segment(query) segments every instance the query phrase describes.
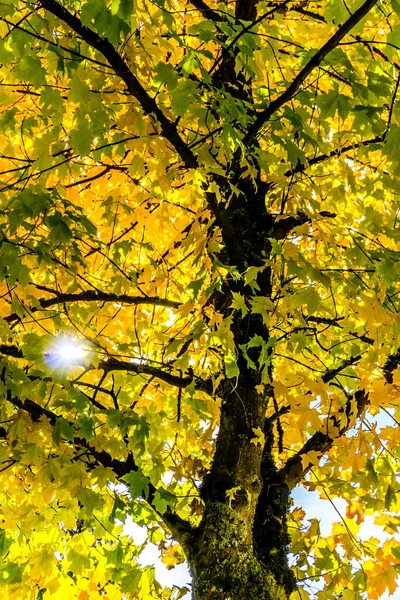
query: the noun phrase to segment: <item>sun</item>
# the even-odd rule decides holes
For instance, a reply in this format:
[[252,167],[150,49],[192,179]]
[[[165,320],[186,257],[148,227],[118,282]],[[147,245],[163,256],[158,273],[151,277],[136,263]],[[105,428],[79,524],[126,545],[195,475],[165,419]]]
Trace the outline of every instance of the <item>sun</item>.
[[59,369],[64,369],[70,366],[85,366],[90,352],[89,348],[82,341],[75,337],[64,335],[61,338],[57,338],[49,350],[45,354],[46,363],[52,368]]

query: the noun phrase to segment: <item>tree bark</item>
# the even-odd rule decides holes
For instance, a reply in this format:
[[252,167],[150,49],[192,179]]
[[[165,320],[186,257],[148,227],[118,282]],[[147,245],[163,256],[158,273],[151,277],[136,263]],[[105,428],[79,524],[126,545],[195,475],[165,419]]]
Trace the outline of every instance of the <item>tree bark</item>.
[[[272,368],[259,362],[261,347],[244,348],[255,335],[267,345],[270,333],[258,314],[249,314],[243,318],[231,308],[232,292],[240,293],[244,297],[250,298],[257,294],[241,280],[227,282],[221,293],[213,298],[214,307],[231,321],[231,329],[237,351],[237,362],[239,373],[237,380],[225,378],[218,389],[221,400],[220,424],[212,467],[204,479],[200,494],[206,506],[201,524],[186,541],[185,548],[193,578],[193,600],[288,600],[295,587],[294,576],[288,567],[287,548],[290,540],[287,531],[285,503],[274,503],[270,488],[281,484],[272,455],[274,440],[272,424],[264,429],[265,443],[257,442],[256,431],[264,424],[266,412],[273,393],[273,387],[262,382],[273,378]],[[270,251],[269,240],[273,223],[265,208],[265,197],[268,190],[259,177],[257,183],[241,178],[242,172],[238,165],[235,178],[238,194],[226,202],[228,218],[241,246],[241,272],[249,266],[262,267],[257,280],[260,296],[271,296],[271,271],[264,267]],[[229,263],[230,257],[228,253],[220,259]],[[240,238],[239,231],[246,233]],[[268,370],[268,377],[262,372]]]
[[286,561],[272,569],[260,561],[255,552],[253,544],[253,524],[227,503],[209,502],[201,525],[189,554],[189,563],[193,579],[192,586],[193,600],[287,600],[293,588],[279,576],[276,572],[288,573],[288,567]]

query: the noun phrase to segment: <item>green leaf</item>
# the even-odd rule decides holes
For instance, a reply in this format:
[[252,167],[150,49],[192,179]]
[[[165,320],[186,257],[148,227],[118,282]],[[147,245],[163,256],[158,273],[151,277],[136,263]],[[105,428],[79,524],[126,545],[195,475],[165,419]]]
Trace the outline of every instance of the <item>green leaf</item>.
[[391,485],[389,485],[386,492],[385,497],[385,506],[386,510],[390,510],[391,505],[396,503],[397,498],[396,497],[396,493],[394,489]]
[[226,374],[228,378],[236,378],[239,376],[240,372],[237,363],[236,357],[232,353],[228,353],[224,355],[224,362]]
[[118,494],[115,494],[114,499],[114,504],[111,512],[108,518],[109,522],[113,522],[117,519],[123,521],[125,520],[126,508],[125,502],[122,500]]
[[21,583],[23,573],[27,563],[21,565],[17,563],[7,563],[0,567],[0,585],[10,585],[14,584]]
[[1,529],[0,530],[0,557],[1,559],[5,558],[7,554],[12,543],[12,539],[7,537],[5,530]]
[[184,116],[188,111],[193,101],[191,94],[192,88],[191,82],[186,82],[181,80],[178,85],[171,94],[171,106],[173,111],[176,116]]
[[42,114],[45,118],[51,116],[55,122],[60,123],[62,120],[64,108],[63,100],[59,91],[49,87],[45,87],[41,92],[40,98],[40,102],[42,106]]
[[68,94],[68,101],[76,103],[82,103],[86,102],[90,93],[90,89],[87,83],[76,75],[71,78],[70,83],[70,90]]
[[69,441],[73,440],[74,436],[74,430],[71,424],[63,417],[59,417],[56,421],[53,431],[53,439],[57,446],[59,446],[62,438],[66,438]]
[[172,510],[177,503],[177,497],[166,490],[162,488],[157,490],[154,496],[153,503],[152,503],[159,514],[163,514],[167,511],[168,505]]
[[37,89],[46,84],[46,72],[42,65],[41,61],[38,57],[31,54],[26,54],[18,63],[15,68],[15,75],[24,81],[29,82]]
[[379,478],[378,480],[378,476],[375,470],[373,462],[368,457],[366,464],[366,468],[369,476],[373,482],[374,484],[378,484]]
[[277,256],[282,254],[283,251],[282,244],[276,241],[275,238],[268,238],[268,240],[271,246],[271,257]]
[[231,308],[235,309],[236,310],[240,310],[242,318],[248,313],[248,309],[246,305],[245,299],[240,293],[232,292],[233,302],[232,300]]
[[80,118],[78,122],[78,127],[70,132],[71,145],[76,152],[82,157],[88,155],[90,152],[92,141],[92,132],[90,124],[86,118]]
[[110,564],[114,565],[115,567],[119,568],[123,565],[124,553],[124,549],[123,545],[119,542],[120,543],[117,543],[115,548],[110,551],[106,551],[107,559],[107,563]]
[[142,472],[138,470],[139,471],[132,471],[126,475],[121,478],[129,485],[129,489],[132,499],[136,499],[140,497],[148,498],[150,480]]
[[198,296],[206,278],[206,276],[204,276],[192,282],[187,286],[186,290],[189,294],[191,300],[196,300]]
[[153,80],[154,86],[158,88],[161,85],[166,85],[169,91],[173,90],[177,87],[179,78],[178,74],[170,63],[165,63],[161,62],[156,65],[155,70],[156,75]]
[[128,20],[133,12],[133,0],[113,0],[111,8],[111,14],[116,15],[116,14],[124,20]]
[[400,560],[400,547],[392,547],[391,550],[392,555],[397,559],[395,560]]
[[285,140],[285,147],[288,157],[289,162],[295,167],[298,163],[304,163],[306,160],[306,156],[304,152],[294,143],[290,140]]
[[93,438],[95,434],[94,430],[94,426],[95,422],[94,419],[85,415],[80,415],[77,421],[77,431],[79,436],[89,440]]
[[241,344],[243,345],[239,345],[240,350],[242,351],[243,355],[246,360],[248,366],[252,369],[257,370],[257,367],[253,360],[249,357],[247,350],[247,345],[245,344]]
[[390,0],[391,5],[395,13],[399,16],[400,16],[400,2],[397,0]]

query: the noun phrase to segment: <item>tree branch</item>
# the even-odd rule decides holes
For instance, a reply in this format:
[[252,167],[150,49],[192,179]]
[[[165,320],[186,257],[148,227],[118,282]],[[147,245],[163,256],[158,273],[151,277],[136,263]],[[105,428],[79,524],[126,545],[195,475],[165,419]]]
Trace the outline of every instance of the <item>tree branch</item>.
[[[283,481],[292,489],[300,482],[311,469],[313,465],[309,464],[304,467],[302,462],[302,458],[311,451],[320,453],[322,455],[329,451],[336,439],[344,435],[350,429],[351,403],[351,397],[344,407],[335,415],[329,417],[334,427],[337,427],[338,422],[338,413],[346,411],[347,420],[347,424],[339,430],[339,435],[332,439],[327,433],[319,431],[312,435],[298,452],[288,460],[284,466],[278,472],[279,479]],[[364,391],[359,391],[354,394],[353,398],[356,402],[357,414],[357,418],[362,415],[369,403],[368,396]]]
[[[137,472],[140,470],[135,461],[132,452],[129,452],[127,459],[122,461],[112,458],[110,454],[103,450],[96,450],[85,438],[75,437],[70,441],[75,448],[84,448],[94,460],[97,463],[112,470],[118,479],[121,479],[130,472]],[[148,485],[149,491],[147,501],[166,524],[177,537],[178,541],[182,535],[186,535],[192,531],[191,525],[177,515],[172,513],[168,507],[164,513],[160,513],[153,505],[154,497],[157,489],[150,481]],[[15,397],[7,398],[12,405],[28,413],[34,422],[46,417],[54,428],[58,420],[62,417],[28,399],[23,401]],[[68,424],[74,429],[73,422]]]
[[260,113],[252,125],[248,130],[242,141],[242,146],[248,146],[252,144],[260,131],[269,120],[273,114],[285,104],[290,101],[313,70],[318,67],[323,60],[339,43],[355,26],[368,13],[379,0],[366,0],[337,31],[314,55],[297,75],[289,86],[280,96],[270,103],[268,107]]
[[[161,368],[151,366],[151,365],[119,360],[113,357],[99,361],[98,367],[83,363],[74,362],[74,366],[81,366],[88,371],[96,369],[101,370],[107,373],[114,371],[123,371],[137,374],[148,375],[177,388],[183,389],[195,382],[195,389],[213,397],[214,391],[212,381],[208,380],[204,380],[191,374],[185,377],[175,375]],[[3,344],[0,347],[0,354],[17,358],[24,358],[23,351],[16,346]]]
[[276,240],[281,240],[285,238],[294,228],[302,225],[311,222],[311,218],[304,213],[298,212],[296,216],[291,216],[283,218],[276,219],[272,228],[270,232],[270,236]]
[[[250,31],[258,24],[267,18],[275,13],[278,7],[277,5],[273,5],[271,9],[261,15],[256,19],[248,25],[242,28],[229,43],[224,49],[222,53],[216,60],[213,64],[209,71],[210,75],[215,71],[217,67],[225,58],[229,53],[231,49],[235,46],[238,40],[246,33]],[[291,0],[286,0],[279,6],[282,8],[287,6]]]
[[293,6],[289,8],[289,11],[293,11],[305,16],[309,17],[320,22],[327,23],[326,19],[321,15],[317,13],[307,10],[299,6]]
[[[282,480],[286,482],[290,489],[296,486],[312,468],[312,463],[304,468],[302,462],[302,457],[311,451],[319,452],[322,455],[328,451],[333,445],[336,439],[342,436],[348,431],[351,426],[352,403],[351,400],[355,401],[356,414],[358,418],[363,414],[369,404],[368,394],[363,390],[358,390],[353,396],[348,398],[345,406],[340,409],[337,414],[330,417],[334,427],[338,427],[339,420],[338,416],[345,411],[347,418],[347,424],[339,429],[339,433],[335,438],[331,438],[328,434],[320,431],[315,433],[294,456],[290,458],[278,473]],[[388,357],[385,364],[382,369],[386,383],[391,384],[393,380],[392,372],[400,366],[400,350],[399,350]],[[326,382],[332,379],[337,375],[339,371],[356,362],[362,357],[356,356],[350,358],[343,362],[339,368],[328,371],[322,379]]]
[[236,18],[245,21],[253,21],[256,17],[256,5],[258,0],[236,0],[235,13]]
[[129,92],[139,103],[145,114],[150,115],[157,120],[161,128],[162,135],[170,142],[188,168],[196,168],[198,163],[196,157],[180,136],[174,123],[169,120],[158,106],[155,101],[148,93],[130,69],[128,65],[119,54],[112,44],[105,38],[103,38],[89,28],[83,25],[80,19],[58,3],[56,0],[41,0],[41,6],[66,24],[88,44],[102,54],[108,61],[115,74],[123,80],[126,85]]
[[148,375],[156,378],[177,388],[184,389],[195,381],[195,389],[203,392],[211,396],[213,395],[213,387],[211,381],[202,379],[192,375],[186,377],[174,375],[157,367],[153,367],[146,364],[138,364],[131,362],[121,361],[114,358],[111,358],[107,360],[100,361],[98,368],[106,372],[119,371],[132,372],[138,374]]
[[193,6],[199,10],[202,16],[215,22],[223,22],[225,19],[217,12],[211,8],[202,0],[190,0],[190,2]]
[[308,167],[322,162],[336,156],[338,157],[342,154],[368,145],[382,143],[385,139],[384,135],[381,135],[374,138],[349,145],[343,147],[338,149],[333,150],[328,153],[319,155],[308,160],[306,164],[302,163],[298,163],[293,169],[287,170],[284,174],[284,176],[289,177],[295,174],[300,172],[304,172]]
[[17,346],[2,344],[0,346],[0,354],[6,355],[7,356],[11,356],[17,358],[22,358],[24,357],[22,352]]
[[329,369],[322,377],[322,382],[326,383],[334,379],[337,375],[350,366],[354,365],[362,359],[361,355],[355,355],[357,356],[352,356],[342,362],[338,367],[333,369]]
[[[164,298],[148,296],[140,297],[132,296],[125,294],[115,294],[90,290],[78,293],[64,293],[48,288],[44,291],[54,294],[55,298],[42,298],[38,300],[41,308],[45,309],[60,304],[78,302],[111,302],[136,306],[142,304],[175,308],[181,306],[180,302],[169,300]],[[15,313],[13,313],[3,318],[9,323],[20,320],[20,316]],[[37,312],[41,309],[37,307],[27,307],[27,310],[31,313]]]
[[[55,0],[41,0],[41,6],[64,22],[74,31],[89,45],[100,52],[108,61],[115,74],[124,81],[130,94],[138,101],[145,114],[150,115],[157,120],[161,128],[162,135],[171,143],[185,164],[186,168],[197,168],[198,164],[197,158],[190,148],[179,135],[176,124],[168,119],[132,72],[127,64],[108,40],[82,24],[79,18],[71,13]],[[211,209],[214,213],[225,237],[229,235],[228,231],[229,227],[226,222],[225,210],[216,203],[212,204],[213,194],[208,193],[205,185],[206,198]]]

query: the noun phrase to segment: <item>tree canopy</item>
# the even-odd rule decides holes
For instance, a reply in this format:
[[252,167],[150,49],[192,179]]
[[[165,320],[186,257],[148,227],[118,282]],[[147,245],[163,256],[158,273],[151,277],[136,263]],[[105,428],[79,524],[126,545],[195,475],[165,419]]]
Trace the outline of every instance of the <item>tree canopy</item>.
[[[395,593],[400,561],[398,460],[399,456],[400,315],[399,177],[400,173],[400,2],[396,0],[208,0],[37,0],[3,0],[0,5],[0,308],[0,557],[0,582],[9,600],[178,599],[188,591],[160,586],[151,567],[140,567],[142,547],[123,528],[128,517],[147,530],[147,542],[156,543],[168,568],[187,559],[193,576],[193,597],[197,600],[332,600],[377,600],[386,592]],[[326,498],[345,498],[348,508],[325,538],[316,519],[307,522],[302,507],[291,507],[286,494],[300,484]],[[357,535],[366,514],[387,534],[364,542]],[[307,585],[319,580],[319,591],[313,594]]]

